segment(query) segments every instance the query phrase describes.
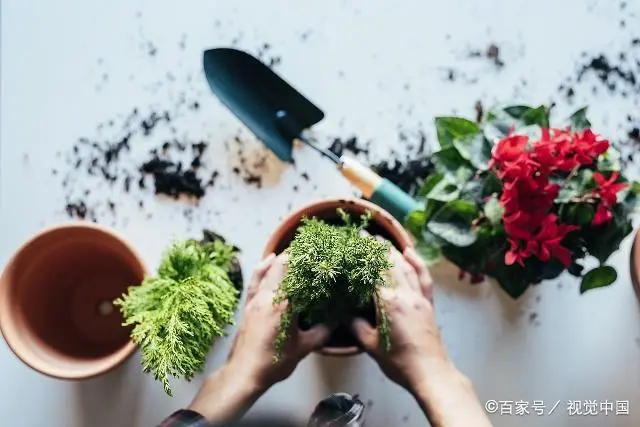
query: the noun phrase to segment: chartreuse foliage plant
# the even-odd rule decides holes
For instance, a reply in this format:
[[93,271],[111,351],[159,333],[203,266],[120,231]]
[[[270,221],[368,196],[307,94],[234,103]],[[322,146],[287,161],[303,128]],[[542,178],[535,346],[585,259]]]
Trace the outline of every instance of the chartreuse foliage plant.
[[378,329],[383,339],[383,345],[389,349],[389,320],[377,296],[379,288],[388,284],[384,274],[391,266],[388,256],[390,245],[362,232],[368,226],[371,219],[371,213],[364,214],[359,221],[352,221],[349,215],[341,210],[337,210],[342,223],[334,225],[317,218],[305,218],[287,250],[289,267],[274,299],[275,304],[287,301],[287,307],[281,318],[279,333],[276,343],[276,360],[287,340],[292,323],[298,316],[307,324],[311,325],[320,323],[335,324],[348,319],[357,310],[376,303]]
[[239,292],[229,279],[228,272],[236,255],[236,249],[221,240],[205,243],[192,240],[176,241],[164,254],[156,275],[145,278],[141,285],[129,287],[128,292],[113,303],[120,308],[125,320],[124,325],[133,325],[131,338],[141,349],[143,370],[161,382],[167,395],[171,395],[170,377],[192,379],[195,374],[202,371],[208,353],[215,339],[226,335],[225,328],[233,322],[233,317],[239,298]]
[[[510,106],[491,110],[478,123],[459,117],[437,117],[435,123],[440,148],[434,155],[435,173],[428,177],[420,193],[424,200],[424,207],[410,214],[406,225],[418,239],[420,251],[428,262],[435,263],[443,256],[477,279],[487,275],[495,278],[508,294],[515,298],[523,294],[529,285],[556,277],[566,270],[582,279],[580,293],[612,284],[617,278],[616,270],[606,263],[632,229],[631,216],[635,208],[640,185],[622,176],[620,157],[608,140],[592,131],[585,108],[579,110],[555,127],[550,127],[550,116],[548,107]],[[596,259],[598,266],[585,273],[583,263],[587,255]]]

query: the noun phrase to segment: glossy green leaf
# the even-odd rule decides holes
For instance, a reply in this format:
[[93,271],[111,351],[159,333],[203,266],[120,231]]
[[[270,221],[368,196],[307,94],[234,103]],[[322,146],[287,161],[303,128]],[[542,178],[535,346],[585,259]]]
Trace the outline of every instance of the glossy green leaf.
[[477,235],[470,225],[478,215],[478,211],[477,206],[473,203],[462,200],[455,200],[448,203],[437,212],[427,224],[427,230],[431,232],[438,237],[455,246],[460,247],[468,246],[474,243],[477,239]]
[[458,151],[461,156],[462,157],[470,162],[475,168],[483,171],[487,170],[489,162],[491,158],[491,146],[482,133],[478,132],[477,134],[469,137],[453,140],[453,145]]
[[510,106],[503,109],[504,113],[505,112],[512,117],[516,119],[520,119],[526,114],[535,109],[532,108],[532,107],[520,105],[515,105],[517,106]]
[[620,154],[617,150],[612,147],[608,147],[610,148],[602,155],[598,158],[597,165],[597,169],[601,172],[616,171],[620,171],[621,167],[621,158]]
[[456,117],[437,117],[435,121],[437,136],[440,146],[443,149],[451,147],[454,139],[462,139],[476,135],[480,130],[477,124],[467,119]]
[[452,146],[449,148],[437,151],[432,155],[436,171],[445,177],[460,184],[464,184],[475,174],[471,164],[461,156],[455,147]]
[[425,179],[424,183],[418,193],[418,196],[426,196],[433,188],[433,187],[443,179],[443,175],[439,173],[433,173]]
[[597,259],[601,265],[605,263],[612,253],[619,249],[621,242],[632,232],[633,228],[630,220],[628,217],[630,212],[623,204],[619,204],[613,207],[613,219],[609,222],[603,225],[593,229],[588,233],[584,235],[585,245],[589,253]]
[[444,202],[448,202],[457,199],[460,193],[460,187],[455,183],[447,179],[443,179],[436,184],[426,196],[427,199],[435,200]]
[[468,227],[461,226],[451,223],[432,221],[427,224],[428,230],[449,243],[458,247],[464,247],[472,245],[477,240],[477,235]]
[[524,125],[537,125],[544,128],[549,128],[549,109],[544,106],[539,106],[539,107],[531,109],[523,113],[520,119]]
[[574,131],[586,129],[591,127],[591,123],[586,116],[587,114],[587,107],[584,107],[574,112],[568,119],[569,124]]
[[492,224],[499,224],[502,220],[504,212],[504,208],[501,204],[495,195],[488,199],[484,206],[484,214],[489,220]]
[[422,233],[427,217],[425,210],[414,210],[406,217],[404,226],[416,237],[420,237]]
[[430,240],[424,240],[420,239],[416,245],[416,249],[428,266],[432,266],[440,261],[442,257],[442,250],[438,244]]
[[463,200],[475,203],[480,203],[483,197],[483,180],[476,178],[468,181],[463,187],[460,193],[459,198]]
[[593,205],[588,203],[577,203],[563,206],[564,210],[566,210],[566,215],[563,215],[563,219],[568,223],[582,226],[590,224],[595,214],[595,210]]
[[580,292],[581,294],[593,289],[609,286],[617,280],[617,272],[612,266],[600,266],[588,272],[583,278],[580,288]]
[[555,182],[563,186],[560,189],[558,197],[555,200],[556,203],[567,203],[579,197],[593,187],[593,171],[587,169],[583,169],[567,182],[563,178]]

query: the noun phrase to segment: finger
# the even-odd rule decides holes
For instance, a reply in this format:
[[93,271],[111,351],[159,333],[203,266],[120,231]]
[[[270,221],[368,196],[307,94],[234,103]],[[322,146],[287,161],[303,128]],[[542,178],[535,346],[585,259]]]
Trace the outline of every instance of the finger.
[[263,279],[260,283],[259,288],[260,290],[273,291],[275,292],[278,288],[286,271],[287,265],[288,256],[285,252],[276,257],[273,261],[271,266]]
[[247,301],[249,301],[254,297],[257,292],[260,283],[266,274],[276,256],[272,253],[258,263],[251,278],[247,291]]
[[420,293],[421,289],[418,275],[416,269],[410,264],[408,262],[404,256],[400,254],[401,261],[399,261],[401,265],[405,275],[407,281],[409,285],[415,292]]
[[433,281],[428,268],[425,262],[414,248],[409,247],[404,252],[405,257],[410,264],[416,269],[421,291],[424,296],[431,301],[433,301]]
[[359,318],[353,318],[351,325],[351,330],[357,340],[368,353],[378,349],[380,340],[378,330],[371,326],[365,319]]
[[308,354],[313,351],[320,348],[329,340],[332,331],[326,324],[319,324],[306,331],[299,331],[298,334],[300,344],[300,348],[304,355]]
[[392,274],[395,281],[395,287],[409,287],[418,292],[420,292],[420,287],[417,274],[411,265],[407,262],[405,258],[396,248],[392,246],[389,253],[389,259],[393,266],[392,269]]

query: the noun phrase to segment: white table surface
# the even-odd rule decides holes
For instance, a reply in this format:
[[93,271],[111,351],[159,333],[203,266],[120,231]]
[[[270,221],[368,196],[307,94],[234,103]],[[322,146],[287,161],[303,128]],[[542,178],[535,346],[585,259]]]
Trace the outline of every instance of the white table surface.
[[[433,116],[457,112],[472,117],[474,101],[542,103],[556,101],[559,114],[572,109],[556,90],[565,76],[573,75],[581,51],[614,53],[626,47],[640,25],[640,1],[630,0],[622,11],[618,1],[484,0],[346,2],[342,1],[160,1],[6,0],[2,2],[0,213],[0,268],[22,241],[44,226],[66,221],[61,178],[52,176],[51,168],[66,169],[56,152],[68,152],[79,136],[96,135],[96,125],[108,118],[122,116],[137,106],[143,111],[172,104],[182,90],[200,102],[200,111],[174,120],[178,133],[210,142],[205,159],[208,168],[221,171],[220,183],[202,201],[190,222],[183,216],[184,204],[155,199],[150,191],[122,194],[94,180],[82,185],[101,191],[93,197],[117,200],[117,217],[102,209],[97,221],[123,231],[154,268],[163,250],[174,237],[196,236],[204,226],[215,229],[241,247],[245,275],[249,275],[270,232],[291,208],[321,196],[352,195],[353,191],[328,164],[306,149],[296,154],[298,169],[287,168],[277,181],[257,190],[231,173],[231,159],[224,147],[243,127],[210,93],[201,70],[201,52],[206,48],[232,44],[255,53],[264,42],[272,45],[272,54],[283,58],[277,70],[316,102],[328,114],[316,131],[328,137],[355,134],[372,142],[374,160],[387,157],[391,149],[402,150],[397,130],[424,128],[433,144]],[[519,302],[509,301],[499,289],[488,283],[473,287],[457,281],[451,268],[436,269],[436,311],[449,352],[459,368],[472,379],[482,400],[542,400],[550,406],[562,401],[552,416],[493,416],[495,426],[640,426],[640,310],[628,275],[630,242],[628,238],[612,260],[621,274],[614,286],[579,297],[578,282],[567,274],[528,291]],[[116,371],[92,381],[69,383],[46,378],[25,367],[3,343],[0,347],[0,425],[18,427],[46,425],[64,427],[150,426],[191,401],[202,378],[189,383],[176,381],[174,398],[169,398],[152,378],[140,373],[138,354]],[[368,358],[330,359],[313,356],[305,360],[290,379],[274,387],[256,404],[254,411],[286,410],[303,421],[318,400],[334,390],[358,393],[370,404],[369,427],[426,425],[410,395],[388,381]],[[589,102],[594,128],[612,137],[622,136],[627,113],[638,115],[637,94],[624,98],[601,91],[593,95],[589,81],[577,86],[574,107]],[[566,400],[630,401],[630,416],[568,416]],[[500,70],[485,59],[468,59],[470,49],[485,49],[492,41],[498,44],[506,66]],[[224,360],[231,338],[215,344],[206,366],[209,372]],[[162,132],[133,149],[141,154],[162,140]],[[478,78],[447,81],[447,70],[452,68]],[[154,57],[147,53],[148,41],[158,49]],[[138,199],[145,199],[145,210],[138,210]],[[167,72],[173,73],[176,81],[168,83]],[[310,182],[299,176],[307,170]]]

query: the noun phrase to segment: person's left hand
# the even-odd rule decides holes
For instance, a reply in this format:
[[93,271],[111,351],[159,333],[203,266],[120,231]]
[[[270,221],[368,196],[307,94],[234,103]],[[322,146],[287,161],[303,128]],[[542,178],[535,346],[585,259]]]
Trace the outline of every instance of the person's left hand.
[[240,418],[263,393],[274,384],[289,377],[302,359],[315,349],[321,347],[328,339],[330,335],[329,327],[318,325],[306,331],[299,330],[294,319],[288,339],[277,361],[275,361],[275,342],[278,335],[281,315],[286,307],[286,302],[276,305],[272,302],[286,271],[286,255],[276,256],[272,254],[263,260],[257,267],[250,281],[247,292],[247,299],[239,328],[227,360],[222,367],[209,375],[189,408],[203,415],[210,422],[225,422]]
[[297,326],[297,322],[293,321],[288,339],[281,354],[276,362],[274,343],[278,335],[281,315],[286,307],[286,302],[274,306],[273,302],[275,294],[285,274],[287,258],[286,254],[276,256],[272,254],[261,262],[256,269],[248,287],[246,303],[241,323],[228,359],[230,365],[237,365],[245,372],[251,373],[260,388],[266,389],[272,385],[289,377],[301,360],[314,350],[321,347],[328,339],[331,332],[327,326],[321,324],[303,332]]

